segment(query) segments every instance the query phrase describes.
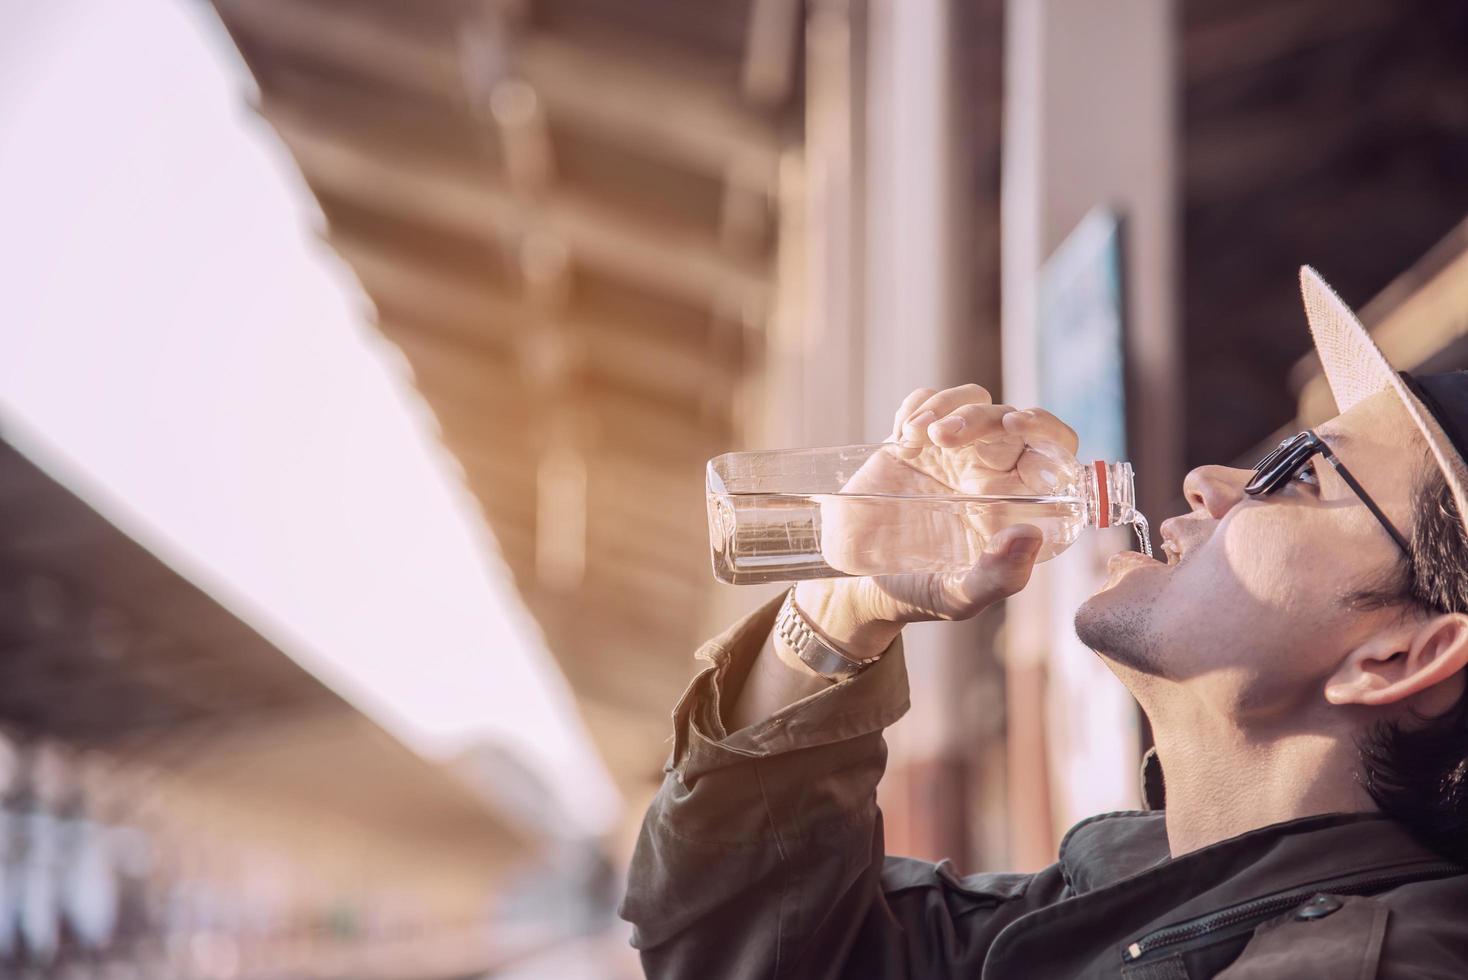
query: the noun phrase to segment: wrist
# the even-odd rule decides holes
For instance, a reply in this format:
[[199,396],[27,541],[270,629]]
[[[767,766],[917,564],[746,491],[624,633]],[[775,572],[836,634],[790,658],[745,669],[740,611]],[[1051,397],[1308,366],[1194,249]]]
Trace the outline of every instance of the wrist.
[[796,585],[794,599],[796,607],[806,621],[828,645],[855,661],[871,659],[885,651],[901,631],[902,623],[876,616],[862,593],[863,582],[859,579],[837,579],[833,580],[805,580]]
[[770,641],[775,657],[784,667],[810,682],[825,686],[835,682],[835,678],[829,677],[817,671],[803,660],[779,633],[778,628],[771,636]]

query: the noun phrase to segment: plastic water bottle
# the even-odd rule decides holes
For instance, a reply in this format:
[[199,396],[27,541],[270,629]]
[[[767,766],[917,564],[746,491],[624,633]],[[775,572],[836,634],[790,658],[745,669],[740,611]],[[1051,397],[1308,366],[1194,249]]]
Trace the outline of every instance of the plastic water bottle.
[[977,564],[990,538],[1008,526],[1024,523],[1040,528],[1044,538],[1035,561],[1046,561],[1068,548],[1086,527],[1134,526],[1144,554],[1152,555],[1147,521],[1135,508],[1134,474],[1129,462],[1079,462],[1061,446],[975,443],[956,448],[914,447],[891,443],[796,450],[727,453],[708,461],[707,500],[713,568],[717,580],[734,585],[819,578],[962,572]]

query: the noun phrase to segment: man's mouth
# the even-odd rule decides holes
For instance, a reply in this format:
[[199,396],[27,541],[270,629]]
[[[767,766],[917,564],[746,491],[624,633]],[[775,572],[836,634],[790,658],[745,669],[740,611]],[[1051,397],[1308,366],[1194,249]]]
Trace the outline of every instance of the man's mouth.
[[1166,567],[1163,562],[1136,551],[1124,551],[1112,555],[1108,561],[1108,571],[1114,574],[1122,570],[1144,565],[1158,567]]
[[1117,583],[1134,569],[1144,566],[1167,568],[1176,566],[1181,562],[1185,549],[1164,527],[1162,537],[1161,555],[1157,557],[1150,557],[1138,551],[1124,551],[1112,555],[1107,564],[1107,579],[1104,588],[1108,588]]
[[1174,566],[1184,560],[1185,555],[1206,538],[1201,528],[1187,522],[1193,519],[1187,516],[1171,518],[1165,521],[1160,525],[1161,549],[1167,565]]
[[1136,551],[1123,551],[1111,554],[1106,565],[1106,577],[1099,591],[1103,591],[1112,588],[1128,577],[1132,572],[1144,566],[1156,569],[1163,569],[1169,567],[1158,559]]

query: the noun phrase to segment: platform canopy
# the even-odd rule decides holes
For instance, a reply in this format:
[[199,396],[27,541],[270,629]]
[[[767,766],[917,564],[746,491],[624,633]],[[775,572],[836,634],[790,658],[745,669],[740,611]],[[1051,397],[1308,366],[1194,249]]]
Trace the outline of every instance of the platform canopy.
[[0,726],[15,739],[53,739],[77,751],[99,753],[119,766],[156,772],[202,798],[234,802],[227,809],[257,811],[267,825],[332,827],[345,836],[374,838],[421,861],[461,867],[488,883],[520,862],[537,842],[533,833],[506,818],[500,809],[448,770],[411,752],[195,585],[154,556],[9,444],[0,440]]
[[680,0],[429,3],[218,0],[214,5],[258,83],[258,109],[284,140],[322,206],[328,240],[352,267],[373,302],[376,328],[400,347],[539,624],[615,777],[635,798],[660,777],[668,710],[690,673],[711,590],[702,485],[704,460],[739,443],[745,385],[762,355],[774,291],[782,153],[800,134],[803,4],[790,0],[692,4]]

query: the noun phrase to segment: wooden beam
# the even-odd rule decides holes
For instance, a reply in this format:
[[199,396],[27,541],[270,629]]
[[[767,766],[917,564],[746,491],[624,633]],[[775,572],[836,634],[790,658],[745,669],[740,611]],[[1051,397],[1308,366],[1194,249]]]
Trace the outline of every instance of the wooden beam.
[[763,179],[759,171],[751,170],[750,161],[735,156],[729,163],[725,176],[725,183],[720,204],[719,239],[725,249],[738,254],[761,255],[768,247],[774,215],[774,205],[762,188]]
[[[625,542],[639,534],[660,536],[693,544],[687,551],[700,555],[706,542],[703,486],[698,469],[675,478],[666,468],[643,466],[592,454],[588,463],[588,476],[594,489],[591,516],[594,537],[609,541]],[[496,515],[532,527],[534,523],[534,453],[461,449],[458,453],[471,486],[484,497],[485,506]]]
[[[729,158],[743,154],[763,161],[767,192],[773,193],[780,146],[773,124],[744,105],[715,78],[685,57],[648,57],[638,52],[587,49],[542,33],[522,37],[510,53],[516,70],[543,97],[551,117],[706,174],[720,177]],[[303,61],[415,91],[419,95],[462,106],[468,100],[458,51],[424,34],[405,32],[356,5],[309,3],[298,0],[215,0],[215,6],[242,47],[258,46],[271,56]]]
[[496,125],[504,168],[513,187],[522,194],[537,195],[549,185],[554,175],[555,165],[550,132],[543,101],[533,87],[522,79],[504,78],[493,84],[487,96],[490,111]]
[[1263,183],[1279,187],[1330,167],[1332,161],[1344,154],[1370,122],[1372,115],[1330,111],[1302,119],[1296,107],[1258,112],[1243,112],[1194,125],[1185,146],[1184,190],[1187,206],[1205,205],[1235,198]]
[[[708,565],[706,519],[701,471],[693,468],[681,473],[593,453],[588,459],[590,506],[588,517],[588,544],[595,564],[604,553],[615,560],[666,568],[681,576],[693,571],[701,572]],[[528,449],[495,449],[457,448],[467,482],[480,502],[485,515],[502,543],[534,547],[533,530],[536,522],[534,456]],[[512,541],[518,535],[509,528],[524,529],[525,538]],[[516,552],[523,558],[532,552]]]
[[797,49],[803,21],[803,4],[798,0],[751,0],[741,79],[744,97],[757,104],[776,106],[786,104],[793,90]]
[[304,117],[288,107],[265,103],[261,109],[286,143],[313,188],[405,222],[417,222],[481,240],[496,248],[540,230],[564,239],[575,259],[601,272],[698,305],[713,312],[730,308],[766,310],[770,288],[764,263],[724,254],[713,239],[674,225],[659,225],[565,190],[546,194],[537,203],[522,199],[487,175],[477,175],[437,159],[421,157],[366,134],[333,130],[328,122]]
[[466,98],[456,52],[436,44],[429,33],[410,34],[374,15],[364,15],[364,6],[331,5],[303,0],[211,0],[226,27],[241,47],[310,63],[321,64],[359,76],[367,76],[424,96],[462,103]]
[[[427,342],[440,341],[447,346],[462,345],[461,351],[493,353],[510,360],[538,313],[522,299],[505,295],[482,276],[386,247],[382,241],[347,232],[332,231],[327,239],[350,264],[380,311],[390,311],[378,319],[381,330],[394,339],[406,332],[421,333]],[[581,346],[587,371],[622,387],[649,390],[657,396],[695,405],[710,386],[741,371],[738,361],[724,364],[709,358],[702,338],[690,337],[687,344],[674,345],[657,341],[637,325],[606,321],[575,307],[556,315],[571,341]]]
[[648,66],[654,63],[664,65],[683,59],[651,59],[579,47],[544,33],[525,36],[515,51],[516,64],[525,78],[542,94],[554,119],[563,119],[578,127],[672,160],[698,171],[718,177],[729,158],[741,155],[765,175],[764,192],[773,197],[780,148],[773,124],[759,113],[752,112],[713,78],[693,78],[694,67],[686,62],[676,74]]
[[[443,442],[460,463],[468,456],[478,453],[488,457],[493,453],[503,453],[531,458],[533,452],[532,421],[485,411],[472,410],[461,400],[448,401],[441,397],[431,396],[427,399],[433,407],[440,423]],[[654,452],[634,452],[628,447],[602,437],[595,450],[602,454],[619,453],[635,459],[652,471],[677,470],[691,465],[688,457]]]
[[252,106],[264,99],[289,106],[297,113],[306,117],[331,119],[345,125],[377,132],[423,151],[455,158],[482,159],[489,165],[503,166],[497,141],[486,136],[484,123],[467,104],[413,97],[413,92],[367,84],[359,79],[332,74],[324,75],[308,65],[293,61],[279,62],[272,60],[255,68],[260,92],[250,97]]
[[[534,424],[528,390],[513,366],[423,340],[406,332],[395,338],[412,366],[419,388],[437,414],[444,429],[469,442],[478,430],[490,444],[500,437],[506,427]],[[699,473],[705,460],[728,446],[729,433],[703,428],[688,419],[696,413],[617,389],[586,383],[579,388],[580,402],[588,413],[595,445],[611,454],[661,459]]]
[[1282,61],[1307,48],[1319,46],[1347,36],[1377,29],[1399,16],[1396,5],[1390,2],[1342,4],[1319,0],[1277,0],[1243,9],[1231,2],[1227,13],[1203,23],[1195,23],[1181,34],[1182,56],[1178,64],[1189,87],[1229,74],[1245,75],[1258,71],[1261,66]]

